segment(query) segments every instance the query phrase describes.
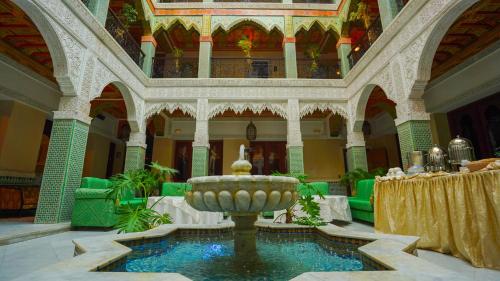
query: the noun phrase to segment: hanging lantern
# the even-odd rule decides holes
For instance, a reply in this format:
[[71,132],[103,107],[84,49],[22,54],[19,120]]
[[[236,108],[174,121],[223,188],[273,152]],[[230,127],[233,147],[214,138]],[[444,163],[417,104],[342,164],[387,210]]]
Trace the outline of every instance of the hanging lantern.
[[252,141],[254,141],[256,138],[257,131],[256,126],[252,123],[254,122],[250,121],[246,128],[246,136],[247,140]]
[[371,125],[368,121],[364,121],[362,127],[362,131],[365,137],[366,136],[370,136],[371,134]]

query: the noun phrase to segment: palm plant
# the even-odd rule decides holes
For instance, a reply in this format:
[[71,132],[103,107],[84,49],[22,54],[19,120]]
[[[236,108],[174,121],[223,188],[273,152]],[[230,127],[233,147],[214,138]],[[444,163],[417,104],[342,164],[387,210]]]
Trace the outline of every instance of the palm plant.
[[314,44],[312,45],[311,45],[306,49],[305,54],[307,56],[312,60],[310,68],[311,74],[314,74],[318,68],[318,60],[320,56],[320,49],[318,45]]
[[175,59],[175,62],[176,72],[179,72],[181,68],[181,58],[183,57],[184,53],[185,52],[181,49],[176,47],[175,46],[172,50],[173,55]]
[[161,201],[161,199],[151,206],[147,207],[147,198],[152,195],[155,189],[159,188],[166,179],[176,173],[176,170],[162,166],[155,162],[150,165],[151,170],[140,169],[127,171],[122,174],[115,175],[111,179],[111,190],[107,197],[111,200],[115,200],[115,204],[119,205],[120,200],[127,197],[131,194],[140,193],[144,199],[137,206],[127,205],[119,207],[117,223],[115,227],[120,232],[138,232],[148,230],[162,224],[172,223],[169,214],[161,214],[153,209],[156,204]]
[[[327,224],[320,218],[320,207],[318,202],[314,201],[314,198],[312,194],[318,194],[321,199],[324,199],[324,197],[320,190],[318,190],[311,184],[306,181],[308,176],[304,174],[296,173],[283,174],[276,172],[272,174],[275,176],[286,176],[293,177],[299,180],[299,183],[305,187],[301,190],[301,194],[296,202],[286,210],[286,212],[278,216],[274,221],[275,222],[279,220],[282,216],[286,216],[286,223],[295,223],[300,225],[319,226]],[[301,210],[307,215],[300,217],[296,215],[294,209],[297,204],[301,204]]]
[[346,173],[342,176],[339,183],[347,187],[350,187],[352,195],[356,195],[356,184],[359,180],[366,179],[372,179],[376,177],[377,176],[381,176],[385,175],[388,171],[384,168],[380,168],[380,167],[369,172],[360,168],[355,169]]
[[253,47],[253,42],[245,35],[243,35],[241,39],[237,42],[238,47],[240,47],[246,58],[250,61],[251,59],[251,51]]

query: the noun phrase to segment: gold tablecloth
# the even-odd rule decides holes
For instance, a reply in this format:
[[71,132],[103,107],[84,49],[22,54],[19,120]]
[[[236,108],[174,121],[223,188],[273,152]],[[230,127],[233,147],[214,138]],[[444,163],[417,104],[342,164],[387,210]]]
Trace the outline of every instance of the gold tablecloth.
[[417,247],[451,254],[457,257],[470,261],[473,266],[500,269],[500,169],[491,171],[457,174],[427,178],[417,178],[402,180],[376,181],[374,189],[375,227],[377,232],[396,234],[420,236]]

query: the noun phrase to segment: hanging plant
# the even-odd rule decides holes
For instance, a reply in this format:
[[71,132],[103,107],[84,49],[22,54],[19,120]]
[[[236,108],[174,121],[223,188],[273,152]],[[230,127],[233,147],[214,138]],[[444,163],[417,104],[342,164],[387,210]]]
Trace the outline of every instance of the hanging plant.
[[175,59],[175,62],[176,72],[179,72],[181,68],[181,58],[182,58],[184,53],[182,49],[175,47],[174,47],[172,51],[172,53]]
[[132,24],[138,21],[138,13],[136,9],[131,5],[127,3],[125,4],[124,4],[121,11],[121,15],[123,20],[123,25],[127,28]]
[[310,68],[310,72],[313,73],[318,69],[318,60],[320,56],[320,52],[319,47],[318,45],[310,45],[310,46],[306,48],[305,55],[312,60]]
[[240,47],[246,58],[250,60],[251,58],[251,49],[253,48],[253,44],[251,40],[245,35],[244,34],[237,44],[239,48]]
[[368,13],[368,8],[367,4],[363,1],[359,1],[356,6],[356,10],[351,13],[349,17],[349,21],[353,22],[356,21],[362,21],[364,25],[365,28],[368,28],[370,25],[370,16]]

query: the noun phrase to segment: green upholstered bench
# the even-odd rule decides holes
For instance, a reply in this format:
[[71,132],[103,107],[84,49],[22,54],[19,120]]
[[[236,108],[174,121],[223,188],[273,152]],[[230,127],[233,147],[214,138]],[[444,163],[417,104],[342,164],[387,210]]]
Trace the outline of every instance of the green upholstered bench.
[[349,203],[351,210],[352,216],[353,218],[373,223],[374,221],[374,212],[372,199],[375,180],[373,179],[365,179],[357,182],[356,187],[357,192],[355,196],[348,198]]
[[175,182],[164,182],[162,186],[161,195],[164,196],[184,196],[185,192],[190,191],[191,191],[192,187],[191,185],[187,183]]
[[[75,190],[75,200],[72,217],[71,225],[77,227],[111,227],[115,225],[117,221],[117,215],[119,209],[113,200],[109,199],[108,195],[111,190],[110,188],[111,182],[106,179],[86,177],[82,179],[81,186]],[[143,198],[135,198],[135,197],[132,191],[120,200],[119,205],[124,206],[128,205],[132,207],[136,207],[145,202]]]

